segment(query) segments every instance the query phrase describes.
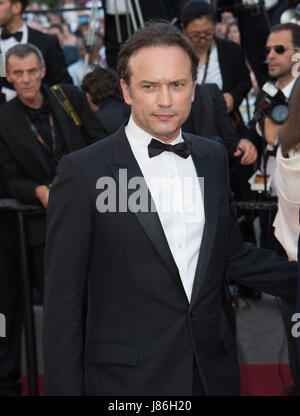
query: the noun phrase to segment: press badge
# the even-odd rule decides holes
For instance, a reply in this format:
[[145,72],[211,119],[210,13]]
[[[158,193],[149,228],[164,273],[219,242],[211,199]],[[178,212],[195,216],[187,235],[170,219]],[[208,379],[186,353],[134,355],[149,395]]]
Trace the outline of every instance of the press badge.
[[[258,170],[249,178],[248,183],[250,184],[251,188],[252,191],[256,191],[261,192],[265,191],[265,189],[269,192],[271,187],[272,177],[271,175],[263,175],[261,171],[259,170]],[[265,185],[265,178],[266,180],[266,188]]]

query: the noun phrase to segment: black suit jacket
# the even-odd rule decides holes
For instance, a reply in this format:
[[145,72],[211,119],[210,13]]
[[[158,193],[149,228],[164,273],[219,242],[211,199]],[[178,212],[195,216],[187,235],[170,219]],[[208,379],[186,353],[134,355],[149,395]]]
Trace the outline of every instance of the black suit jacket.
[[[10,197],[31,204],[39,203],[34,194],[35,186],[42,185],[47,185],[52,182],[53,176],[48,167],[45,156],[35,135],[31,129],[24,110],[17,97],[0,108],[0,176]],[[72,85],[66,84],[62,86],[71,103],[72,103],[82,122],[82,126],[76,126],[64,110],[50,89],[45,86],[45,91],[61,134],[66,146],[68,152],[74,151],[91,143],[99,138],[101,127],[96,117],[90,108],[83,93],[77,88]]]
[[223,93],[228,92],[233,96],[235,109],[236,111],[247,94],[251,87],[250,75],[245,63],[245,58],[243,55],[241,47],[234,42],[218,38],[215,39],[219,58],[220,69],[223,82]]
[[[31,130],[23,108],[17,99],[14,99],[0,108],[0,183],[5,186],[6,197],[10,197],[34,205],[40,205],[39,201],[35,196],[35,188],[39,185],[49,185],[53,180],[53,175],[49,168],[44,154],[36,137]],[[101,126],[89,106],[83,93],[76,87],[66,83],[63,88],[81,119],[82,125],[77,127],[63,109],[49,88],[45,87],[45,92],[47,96],[62,137],[66,145],[67,153],[84,147],[98,139],[101,130]],[[27,237],[29,245],[37,245],[44,243],[46,225],[44,217],[27,217]],[[5,212],[1,212],[0,219],[1,232],[0,240],[16,250],[15,225],[12,216]]]
[[[45,256],[44,337],[44,369],[46,394],[59,395],[191,395],[193,387],[193,361],[195,356],[206,394],[211,395],[237,395],[240,391],[239,369],[234,338],[222,308],[221,288],[226,278],[278,295],[291,296],[296,287],[296,264],[288,262],[269,251],[259,250],[252,245],[243,243],[237,226],[230,212],[225,146],[185,133],[184,138],[192,141],[192,157],[199,177],[204,177],[204,192],[205,224],[191,300],[189,303],[157,213],[153,212],[97,212],[96,202],[101,190],[96,188],[97,179],[106,177],[116,184],[117,205],[120,197],[125,204],[135,190],[128,190],[119,183],[119,170],[125,168],[129,179],[143,176],[134,157],[122,127],[117,133],[86,148],[62,158],[50,196],[48,211],[48,231]],[[85,345],[82,332],[82,309],[86,281],[88,298]]]

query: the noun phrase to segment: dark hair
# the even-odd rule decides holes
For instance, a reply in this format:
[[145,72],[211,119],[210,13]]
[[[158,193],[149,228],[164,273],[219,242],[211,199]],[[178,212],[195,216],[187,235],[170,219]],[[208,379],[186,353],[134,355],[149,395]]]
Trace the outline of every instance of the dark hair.
[[125,81],[129,86],[130,82],[130,71],[128,63],[131,56],[140,49],[155,46],[177,46],[183,49],[189,57],[191,61],[192,80],[197,80],[197,71],[199,59],[195,53],[192,45],[189,39],[176,27],[170,23],[165,21],[156,22],[147,22],[144,27],[133,34],[122,46],[118,56],[118,71],[119,77]]
[[8,49],[8,50],[5,55],[6,65],[7,66],[8,66],[9,58],[12,56],[16,56],[20,58],[24,58],[30,55],[31,54],[35,54],[37,57],[41,68],[45,66],[45,62],[41,51],[35,46],[31,44],[18,44]]
[[29,2],[28,0],[10,0],[11,3],[17,3],[17,2],[21,3],[22,9],[21,8],[21,13],[23,13],[27,7]]
[[293,89],[289,102],[289,114],[285,125],[281,131],[279,135],[279,143],[282,149],[282,154],[286,157],[291,150],[300,150],[300,116],[299,118],[300,110],[300,78],[296,83]]
[[183,26],[185,28],[192,22],[197,19],[200,19],[204,17],[210,20],[215,24],[217,21],[217,16],[215,8],[211,5],[204,1],[200,0],[191,0],[186,3],[182,9],[181,13],[181,17],[180,19]]
[[300,27],[298,24],[294,23],[283,23],[285,24],[280,24],[276,25],[271,29],[270,34],[272,33],[276,33],[285,30],[290,30],[292,34],[292,39],[294,47],[300,47]]
[[63,29],[61,25],[57,24],[53,24],[48,28],[51,29],[58,29],[61,34],[63,34]]
[[94,70],[86,75],[85,76],[82,81],[81,88],[85,93],[89,93],[93,103],[101,107],[101,103],[105,100],[111,98],[116,98],[121,100],[122,96],[118,74],[112,69],[108,68],[104,68],[97,66]]

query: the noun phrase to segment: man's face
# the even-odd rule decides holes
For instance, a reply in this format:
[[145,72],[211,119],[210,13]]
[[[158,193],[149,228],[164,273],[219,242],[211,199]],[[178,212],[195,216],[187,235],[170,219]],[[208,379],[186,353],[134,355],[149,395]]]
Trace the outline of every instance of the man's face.
[[296,63],[292,61],[292,57],[295,53],[294,47],[292,39],[292,32],[289,30],[282,30],[282,31],[271,33],[267,41],[266,47],[272,47],[279,45],[285,46],[286,50],[283,54],[278,54],[273,47],[267,55],[268,63],[268,71],[270,76],[277,79],[284,78],[291,76],[292,78],[292,67]]
[[9,57],[7,64],[7,80],[13,84],[16,91],[20,100],[25,103],[34,100],[38,94],[39,94],[42,80],[45,75],[45,67],[41,67],[38,59],[35,53],[33,53],[23,58],[13,55]]
[[20,13],[21,11],[19,2],[12,2],[9,0],[0,0],[0,25],[1,27],[5,27],[10,23],[12,22],[16,15]]
[[140,49],[130,57],[129,61],[130,75],[130,87],[121,79],[121,85],[126,103],[131,105],[132,115],[136,124],[145,131],[157,138],[163,140],[174,139],[178,136],[181,126],[187,118],[190,112],[191,104],[194,98],[194,94],[195,82],[193,82],[191,72],[191,62],[189,57],[183,49],[177,46],[154,46]]

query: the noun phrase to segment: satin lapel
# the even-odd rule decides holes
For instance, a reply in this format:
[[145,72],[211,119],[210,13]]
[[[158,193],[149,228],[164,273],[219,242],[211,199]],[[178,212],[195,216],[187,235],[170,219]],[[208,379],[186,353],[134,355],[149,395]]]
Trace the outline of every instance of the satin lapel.
[[192,156],[198,176],[199,178],[203,178],[202,186],[201,188],[204,202],[205,222],[202,239],[196,270],[192,294],[191,301],[191,305],[194,303],[205,279],[207,269],[215,236],[217,221],[217,204],[215,200],[215,195],[214,191],[215,187],[214,180],[214,167],[211,163],[211,159],[208,157],[207,150],[202,142],[197,143],[197,139],[192,141]]
[[[161,260],[171,273],[175,280],[182,285],[177,266],[172,255],[157,212],[152,212],[150,210],[147,212],[134,212],[140,224],[153,246]],[[125,169],[128,183],[133,178],[143,178],[143,176],[139,166],[132,152],[123,128],[122,127],[114,137],[113,146],[113,161],[112,168],[114,176],[124,196],[126,201],[130,199],[130,197],[137,189],[124,189],[124,185],[119,183],[119,179],[120,169]],[[149,201],[151,197],[147,187],[149,197]],[[151,198],[153,208],[154,204]]]
[[44,155],[41,149],[36,136],[32,131],[30,127],[29,121],[26,119],[24,111],[23,112],[16,102],[14,119],[15,127],[18,137],[18,142],[24,150],[24,158],[28,151],[28,146],[37,159],[37,163],[41,165],[46,170],[47,174],[51,177],[52,175],[49,169]]

